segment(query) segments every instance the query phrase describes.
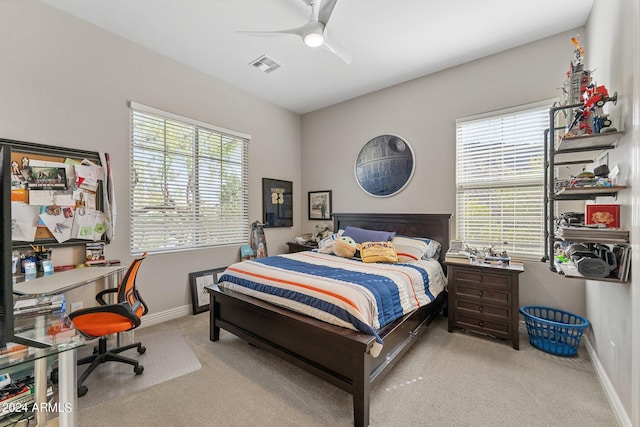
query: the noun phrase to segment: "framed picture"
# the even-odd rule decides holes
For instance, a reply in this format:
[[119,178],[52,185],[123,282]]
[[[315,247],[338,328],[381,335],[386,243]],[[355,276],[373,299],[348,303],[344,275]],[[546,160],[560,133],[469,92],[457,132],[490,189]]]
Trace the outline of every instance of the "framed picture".
[[192,313],[193,315],[210,310],[209,309],[210,295],[206,287],[219,282],[217,281],[227,267],[224,267],[220,268],[189,273],[189,280],[191,292],[192,304]]
[[620,204],[586,204],[585,220],[585,224],[589,225],[592,224],[602,224],[609,228],[619,228],[620,224],[620,219],[619,215],[620,209]]
[[308,220],[327,220],[331,218],[332,206],[332,190],[326,190],[324,191],[314,191],[308,193]]
[[292,182],[267,178],[262,178],[263,190],[263,227],[293,227],[293,203]]

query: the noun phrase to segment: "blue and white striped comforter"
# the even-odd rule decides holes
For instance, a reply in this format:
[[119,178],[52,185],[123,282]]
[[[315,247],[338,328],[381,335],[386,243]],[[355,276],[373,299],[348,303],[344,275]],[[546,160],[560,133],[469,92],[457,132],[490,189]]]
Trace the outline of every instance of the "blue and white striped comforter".
[[219,287],[240,292],[327,322],[375,336],[378,344],[376,354],[381,350],[382,340],[376,332],[389,323],[431,302],[445,288],[446,280],[440,265],[437,260],[420,260],[415,262],[399,264],[365,263],[358,260],[343,258],[332,255],[308,251],[241,262],[228,267],[219,280]]

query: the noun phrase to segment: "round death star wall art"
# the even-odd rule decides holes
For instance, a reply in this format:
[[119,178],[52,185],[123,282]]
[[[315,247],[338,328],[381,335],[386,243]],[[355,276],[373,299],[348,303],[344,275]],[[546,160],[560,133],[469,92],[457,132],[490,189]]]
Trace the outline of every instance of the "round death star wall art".
[[355,177],[360,187],[370,195],[378,197],[387,197],[395,194],[402,190],[409,182],[414,172],[415,165],[413,152],[411,146],[403,139],[394,135],[380,135],[367,142],[358,154],[355,165]]

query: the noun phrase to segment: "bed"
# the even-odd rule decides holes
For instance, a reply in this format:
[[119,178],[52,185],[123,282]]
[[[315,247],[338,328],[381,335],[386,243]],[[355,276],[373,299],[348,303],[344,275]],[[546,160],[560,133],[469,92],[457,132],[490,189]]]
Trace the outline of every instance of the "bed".
[[[325,322],[240,292],[213,285],[210,289],[210,341],[218,341],[221,328],[257,347],[269,351],[353,395],[354,426],[365,426],[369,425],[370,391],[401,358],[430,323],[446,306],[447,296],[445,290],[434,296],[435,300],[385,325],[373,335]],[[350,226],[373,230],[395,231],[398,235],[430,238],[441,243],[439,258],[441,264],[448,247],[450,214],[333,214],[335,231]],[[380,340],[384,342],[381,353],[375,357]]]

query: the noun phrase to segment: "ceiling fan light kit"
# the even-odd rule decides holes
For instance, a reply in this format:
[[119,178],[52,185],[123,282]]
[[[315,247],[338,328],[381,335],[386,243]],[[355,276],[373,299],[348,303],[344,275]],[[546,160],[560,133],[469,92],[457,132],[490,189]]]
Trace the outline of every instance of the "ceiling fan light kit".
[[257,36],[267,37],[271,36],[292,34],[301,37],[305,45],[313,48],[322,46],[339,57],[345,62],[349,64],[352,56],[335,42],[327,40],[327,35],[326,28],[334,8],[338,0],[301,0],[306,4],[310,6],[312,10],[308,22],[300,27],[274,31],[241,31],[241,32]]
[[320,47],[324,42],[324,37],[320,34],[311,33],[304,37],[304,43],[309,47]]

